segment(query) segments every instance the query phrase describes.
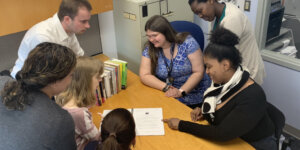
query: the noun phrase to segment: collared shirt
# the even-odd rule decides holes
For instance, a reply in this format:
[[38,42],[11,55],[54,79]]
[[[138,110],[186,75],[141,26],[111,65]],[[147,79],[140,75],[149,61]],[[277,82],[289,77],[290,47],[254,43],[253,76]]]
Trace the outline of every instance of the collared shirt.
[[84,55],[84,52],[79,43],[74,33],[70,34],[67,34],[62,25],[56,13],[50,18],[39,23],[35,25],[27,31],[20,45],[18,52],[18,58],[16,61],[12,71],[11,74],[12,77],[15,77],[16,73],[22,68],[27,57],[30,51],[36,47],[39,44],[43,42],[50,42],[60,44],[64,46],[68,47],[73,50],[76,54],[80,56]]

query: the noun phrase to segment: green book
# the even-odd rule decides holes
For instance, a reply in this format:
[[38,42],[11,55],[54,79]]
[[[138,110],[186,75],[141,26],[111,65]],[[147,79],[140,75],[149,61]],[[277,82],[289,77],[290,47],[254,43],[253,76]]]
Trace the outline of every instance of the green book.
[[127,64],[129,64],[125,61],[117,59],[112,59],[113,62],[121,63],[122,65],[122,89],[126,89],[127,85]]

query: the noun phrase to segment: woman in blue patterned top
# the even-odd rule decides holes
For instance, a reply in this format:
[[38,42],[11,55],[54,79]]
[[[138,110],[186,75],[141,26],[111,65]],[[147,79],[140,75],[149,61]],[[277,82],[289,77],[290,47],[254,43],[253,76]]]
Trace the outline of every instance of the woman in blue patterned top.
[[159,15],[155,15],[146,22],[145,29],[148,40],[141,59],[140,74],[141,81],[146,85],[163,91],[167,97],[173,97],[177,99],[181,102],[192,108],[194,108],[201,105],[204,92],[210,84],[210,80],[208,80],[208,76],[204,74],[204,69],[202,53],[197,42],[196,42],[194,38],[187,33],[177,33],[171,26],[167,19]]

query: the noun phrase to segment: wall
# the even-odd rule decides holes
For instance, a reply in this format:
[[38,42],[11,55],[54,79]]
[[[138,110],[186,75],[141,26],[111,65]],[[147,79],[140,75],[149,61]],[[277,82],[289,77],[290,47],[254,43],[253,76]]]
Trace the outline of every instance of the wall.
[[300,86],[300,72],[268,62],[265,61],[264,64],[265,64],[265,68],[267,75],[262,86],[266,93],[268,101],[269,101],[276,106],[281,110],[282,110],[286,117],[286,123],[299,130],[300,130],[300,118],[298,114],[300,114],[300,108],[299,110],[300,102],[300,96],[299,92]]
[[101,32],[100,28],[99,27],[99,19],[97,14],[94,15],[93,14],[89,22],[90,23],[90,27],[84,34],[78,35],[77,36],[79,42],[84,51],[86,56],[89,56],[97,54],[102,53],[101,40],[100,36]]
[[298,0],[285,0],[285,5],[284,3],[285,7],[285,13],[292,14],[296,15],[298,18],[299,20],[300,18],[300,10],[299,12],[300,6],[300,1]]
[[256,22],[257,8],[258,4],[258,0],[251,0],[250,11],[251,12],[245,11],[245,13],[248,17],[253,27],[254,28],[255,28]]
[[209,33],[211,26],[210,28],[210,23],[202,19],[201,19],[196,15],[194,15],[194,23],[200,26],[203,31],[205,40],[204,41],[204,48],[206,47],[208,43]]
[[99,20],[100,30],[102,45],[102,50],[105,55],[111,58],[118,58],[117,53],[116,43],[115,30],[114,20],[113,15],[113,11],[107,11],[109,12],[105,12],[98,15]]
[[12,68],[17,58],[18,58],[17,55],[18,48],[24,35],[26,32],[27,31],[23,31],[17,33],[11,34],[4,36],[0,36],[0,71],[4,70],[8,70]]

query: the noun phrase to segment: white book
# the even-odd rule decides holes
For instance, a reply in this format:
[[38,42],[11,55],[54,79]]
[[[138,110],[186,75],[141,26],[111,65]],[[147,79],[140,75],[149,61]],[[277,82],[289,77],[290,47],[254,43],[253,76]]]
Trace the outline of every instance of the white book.
[[104,70],[105,75],[104,78],[105,90],[107,97],[107,98],[111,97],[111,85],[110,87],[111,74],[108,70]]
[[[134,118],[136,126],[136,132],[137,136],[160,135],[164,135],[165,133],[164,129],[164,125],[162,121],[163,117],[162,112],[162,108],[131,108],[133,109],[128,109],[132,114]],[[111,110],[104,110],[102,115],[103,115],[104,118]]]
[[119,93],[121,89],[122,79],[122,64],[119,62],[114,62],[110,60],[106,61],[105,60],[104,64],[110,66],[117,68],[117,70],[116,74],[118,78],[117,79],[117,86],[118,84],[117,88]]
[[112,81],[112,92],[111,90],[112,94],[112,95],[117,94],[117,86],[116,75],[115,68],[113,68],[109,66],[107,66],[105,65],[104,69],[110,71],[111,73],[111,75],[112,79],[111,77]]

